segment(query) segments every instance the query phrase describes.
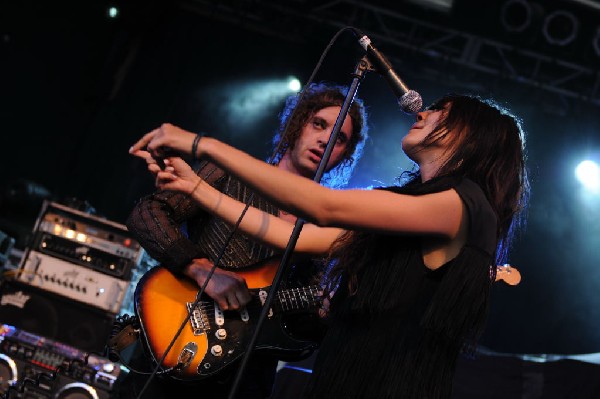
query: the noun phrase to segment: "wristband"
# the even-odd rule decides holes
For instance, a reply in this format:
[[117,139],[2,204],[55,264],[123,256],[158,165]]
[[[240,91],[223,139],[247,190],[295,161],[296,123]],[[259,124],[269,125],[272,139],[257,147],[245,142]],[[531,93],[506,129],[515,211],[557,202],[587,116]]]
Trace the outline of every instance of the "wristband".
[[197,133],[192,143],[191,149],[192,161],[193,162],[197,161],[198,160],[197,153],[196,155],[198,145],[200,140],[204,135],[203,133]]

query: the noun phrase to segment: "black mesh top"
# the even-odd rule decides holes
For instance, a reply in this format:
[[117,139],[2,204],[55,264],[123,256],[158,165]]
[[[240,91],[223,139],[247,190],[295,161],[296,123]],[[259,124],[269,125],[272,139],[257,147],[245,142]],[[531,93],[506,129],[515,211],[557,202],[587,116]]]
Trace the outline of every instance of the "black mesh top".
[[[233,227],[218,218],[212,217],[187,195],[176,192],[162,191],[143,198],[137,203],[127,221],[129,230],[151,256],[173,272],[178,273],[195,258],[208,258],[214,263]],[[278,210],[274,205],[257,195],[251,195],[252,191],[240,182],[212,164],[205,162],[199,166],[198,173],[205,180],[219,190],[233,198],[245,203],[249,200],[253,206],[274,215],[278,215]],[[273,251],[239,233],[235,233],[233,238],[227,247],[219,265],[224,268],[235,269],[247,267],[273,255]]]

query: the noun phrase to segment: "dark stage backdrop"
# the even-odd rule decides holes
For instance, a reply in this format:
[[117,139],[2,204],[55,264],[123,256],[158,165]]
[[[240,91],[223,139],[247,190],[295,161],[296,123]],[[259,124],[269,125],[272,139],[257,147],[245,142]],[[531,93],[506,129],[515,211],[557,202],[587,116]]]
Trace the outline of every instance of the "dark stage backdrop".
[[[282,100],[270,103],[253,116],[231,114],[231,99],[237,96],[232,88],[243,83],[295,75],[305,82],[335,30],[324,28],[306,33],[290,25],[291,40],[198,15],[177,6],[177,2],[129,2],[117,20],[106,18],[106,2],[81,2],[69,5],[27,0],[3,6],[0,36],[1,130],[0,182],[3,190],[0,206],[0,229],[19,236],[31,227],[42,198],[91,204],[102,216],[123,223],[135,200],[154,189],[142,161],[130,158],[126,150],[139,136],[167,121],[191,130],[206,132],[266,159]],[[575,353],[600,352],[600,295],[598,204],[580,203],[572,166],[585,152],[598,147],[600,125],[599,108],[583,102],[565,105],[550,93],[440,62],[431,62],[415,54],[393,54],[402,61],[396,69],[428,102],[449,91],[465,91],[495,98],[521,116],[527,133],[533,193],[528,226],[510,261],[521,270],[523,281],[517,288],[496,284],[490,322],[482,343],[495,351],[517,353]],[[380,76],[368,74],[359,91],[370,111],[370,139],[351,186],[389,185],[409,164],[401,154],[400,139],[413,120],[398,110],[393,96]],[[317,78],[348,84],[358,50],[353,38],[342,36]],[[441,72],[435,81],[426,77],[427,68]]]

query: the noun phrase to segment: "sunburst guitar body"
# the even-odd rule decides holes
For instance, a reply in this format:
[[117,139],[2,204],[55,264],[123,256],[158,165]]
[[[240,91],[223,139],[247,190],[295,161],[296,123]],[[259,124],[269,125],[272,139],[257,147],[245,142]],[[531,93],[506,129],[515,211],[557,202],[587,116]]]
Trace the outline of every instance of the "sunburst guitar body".
[[[145,347],[156,364],[161,363],[161,369],[173,378],[183,380],[201,380],[218,374],[244,355],[247,348],[279,264],[278,259],[272,259],[236,273],[245,279],[253,297],[252,301],[242,311],[222,311],[211,298],[202,296],[195,309],[190,308],[198,295],[198,285],[190,279],[177,277],[163,267],[156,267],[147,272],[138,283],[135,294],[135,310],[140,322],[142,339]],[[254,349],[274,351],[280,358],[301,359],[317,347],[317,342],[300,339],[287,330],[282,314],[292,312],[310,312],[317,308],[320,302],[320,291],[317,286],[278,290]],[[178,333],[183,323],[182,331]]]

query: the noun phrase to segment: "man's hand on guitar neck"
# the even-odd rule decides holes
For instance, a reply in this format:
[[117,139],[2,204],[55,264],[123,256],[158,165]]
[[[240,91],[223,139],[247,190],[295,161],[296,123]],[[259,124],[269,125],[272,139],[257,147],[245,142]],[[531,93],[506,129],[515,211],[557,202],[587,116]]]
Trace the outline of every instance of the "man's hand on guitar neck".
[[[244,278],[234,273],[217,268],[211,278],[205,290],[206,294],[215,300],[222,310],[236,310],[242,308],[251,300],[251,296]],[[203,258],[193,260],[184,270],[184,274],[196,281],[199,287],[202,287],[213,265],[210,260]]]

